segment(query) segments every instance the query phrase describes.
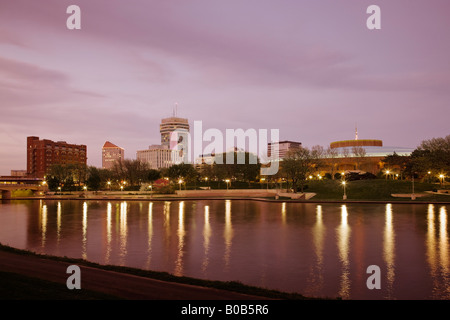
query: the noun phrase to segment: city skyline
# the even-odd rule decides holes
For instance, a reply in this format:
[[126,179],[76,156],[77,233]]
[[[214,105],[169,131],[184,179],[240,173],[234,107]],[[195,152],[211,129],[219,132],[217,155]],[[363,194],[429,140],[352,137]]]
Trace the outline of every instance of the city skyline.
[[127,158],[136,158],[136,151],[160,142],[159,125],[162,118],[170,117],[176,103],[178,116],[189,119],[189,124],[201,119],[205,129],[280,129],[280,140],[300,141],[306,147],[317,145],[328,146],[332,141],[353,139],[356,122],[360,139],[381,139],[386,145],[416,148],[425,139],[447,136],[450,94],[450,40],[447,35],[450,25],[447,13],[450,8],[448,1],[375,1],[382,9],[382,30],[366,29],[366,9],[373,2],[348,0],[345,5],[332,1],[248,1],[244,3],[234,1],[215,3],[208,1],[179,2],[135,1],[133,7],[122,1],[74,1],[81,9],[81,30],[67,30],[66,25],[68,2],[55,0],[33,1],[18,0],[0,3],[0,17],[3,27],[0,32],[0,175],[9,175],[11,170],[26,169],[26,136],[37,136],[47,139],[87,145],[88,165],[101,167],[101,149],[106,140],[112,141],[126,150]]

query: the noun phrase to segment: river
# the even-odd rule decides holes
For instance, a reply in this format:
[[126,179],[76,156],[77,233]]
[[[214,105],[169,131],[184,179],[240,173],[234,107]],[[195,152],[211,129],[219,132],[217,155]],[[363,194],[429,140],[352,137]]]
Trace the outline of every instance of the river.
[[[199,200],[177,201],[14,200],[0,204],[0,243],[40,253],[84,259],[102,264],[111,264],[152,270],[205,279],[230,281],[235,280],[247,284],[317,297],[340,297],[344,299],[450,299],[450,262],[448,205],[436,204],[289,203],[248,200]],[[369,288],[368,283],[379,284],[379,288]],[[377,266],[375,272],[368,266]]]

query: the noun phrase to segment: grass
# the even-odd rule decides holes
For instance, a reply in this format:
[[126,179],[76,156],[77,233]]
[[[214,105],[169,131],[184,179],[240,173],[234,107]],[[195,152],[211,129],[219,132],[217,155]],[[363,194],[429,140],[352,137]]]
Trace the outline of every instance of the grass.
[[3,300],[114,300],[119,298],[109,295],[84,289],[82,290],[68,290],[65,284],[56,283],[40,279],[9,272],[4,272],[0,271],[0,299]]
[[[11,252],[23,255],[32,255],[54,260],[68,262],[73,264],[82,265],[118,272],[165,281],[180,283],[213,288],[275,299],[290,300],[321,300],[323,299],[309,298],[297,293],[290,293],[269,289],[251,286],[243,284],[237,281],[214,281],[174,275],[166,272],[159,272],[119,266],[107,265],[102,265],[84,260],[38,254],[28,251],[14,248],[0,244],[0,250]],[[58,284],[42,280],[11,273],[0,272],[0,299],[84,299],[118,299],[115,297],[106,295],[99,293],[88,291],[83,294],[78,293],[85,290],[73,290],[78,292],[73,292],[66,287],[65,284]]]
[[[393,198],[391,194],[412,194],[412,185],[411,181],[390,180],[378,179],[372,180],[360,180],[347,182],[346,187],[347,200],[394,201],[401,201],[410,200],[410,198]],[[312,181],[308,183],[308,187],[303,191],[317,193],[312,200],[342,200],[343,194],[343,187],[340,180],[325,180],[323,181]],[[428,194],[427,196],[418,198],[414,201],[446,202],[450,202],[450,196],[446,195]],[[437,188],[436,184],[417,182],[414,185],[415,193],[423,193]]]

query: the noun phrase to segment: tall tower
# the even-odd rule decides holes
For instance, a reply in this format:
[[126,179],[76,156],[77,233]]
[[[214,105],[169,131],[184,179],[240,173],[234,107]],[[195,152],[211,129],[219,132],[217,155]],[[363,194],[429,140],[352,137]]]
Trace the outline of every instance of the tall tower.
[[188,133],[190,128],[189,126],[188,119],[184,118],[177,117],[177,103],[174,108],[173,117],[165,118],[161,120],[160,128],[161,138],[161,145],[170,148],[170,137],[171,133],[175,131]]

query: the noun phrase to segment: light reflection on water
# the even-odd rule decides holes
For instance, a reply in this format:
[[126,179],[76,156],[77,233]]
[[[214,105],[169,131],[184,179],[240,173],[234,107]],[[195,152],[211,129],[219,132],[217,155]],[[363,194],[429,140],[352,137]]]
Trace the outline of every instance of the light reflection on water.
[[[347,299],[450,299],[450,283],[448,209],[447,205],[355,204],[272,203],[249,201],[216,200],[190,201],[114,201],[16,201],[0,205],[0,243],[42,253],[81,258],[104,264],[114,264],[168,272],[179,275],[227,281],[234,280],[286,291],[294,291],[313,296],[341,297]],[[381,268],[382,290],[368,290],[366,268],[374,264]]]

